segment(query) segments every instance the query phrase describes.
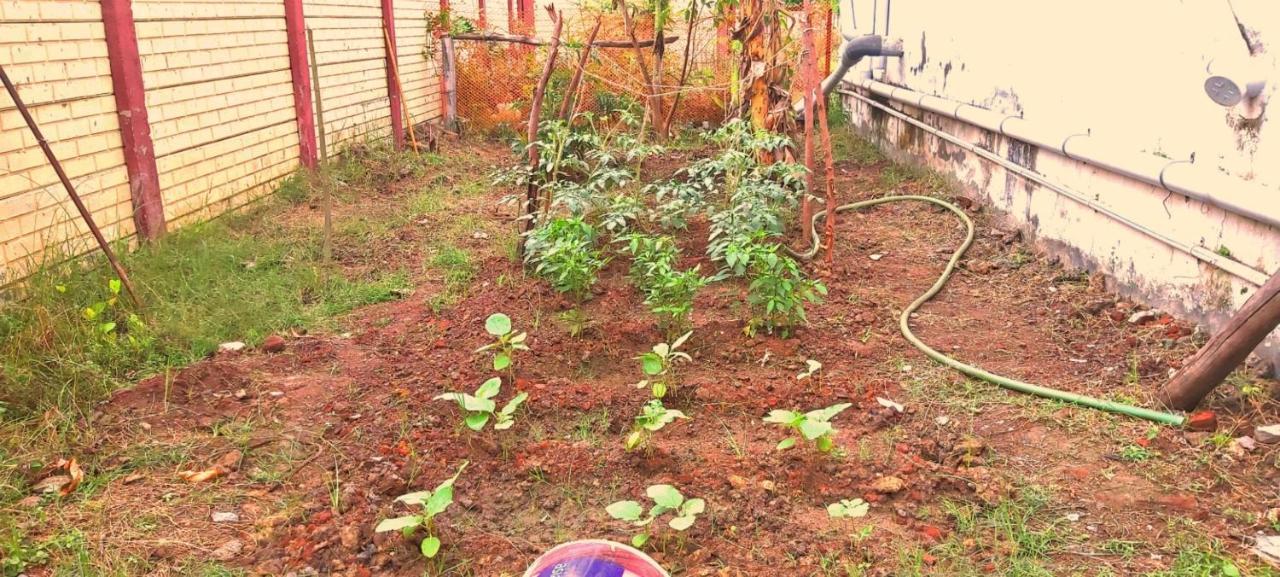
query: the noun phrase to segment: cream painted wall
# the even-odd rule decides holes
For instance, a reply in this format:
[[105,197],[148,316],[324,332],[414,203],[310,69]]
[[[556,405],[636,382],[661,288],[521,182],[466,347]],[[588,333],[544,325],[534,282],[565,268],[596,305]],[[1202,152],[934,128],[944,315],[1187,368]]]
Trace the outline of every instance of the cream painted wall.
[[[1275,190],[1274,210],[1280,216],[1280,134],[1275,109],[1280,97],[1272,95],[1272,109],[1249,129],[1241,129],[1231,113],[1210,101],[1202,89],[1209,60],[1248,52],[1226,0],[1188,2],[1079,0],[1071,3],[1032,3],[1009,0],[963,3],[904,0],[855,1],[852,13],[846,0],[841,26],[846,34],[883,33],[888,14],[888,36],[904,39],[905,56],[891,59],[876,78],[897,86],[1022,117],[1063,135],[1087,132],[1116,149],[1140,151],[1175,159],[1190,159]],[[1106,272],[1120,292],[1216,328],[1251,295],[1256,287],[1144,236],[1054,192],[1026,182],[985,161],[846,98],[856,126],[896,153],[955,177],[971,195],[985,200],[1045,246],[1075,265]],[[1035,149],[968,124],[902,105],[895,107],[969,141],[979,143],[1090,196],[1127,217],[1184,242],[1215,249],[1225,245],[1239,261],[1270,274],[1280,270],[1280,230],[1043,149]],[[1233,0],[1242,21],[1273,46],[1267,56],[1272,88],[1280,82],[1272,57],[1280,52],[1280,4],[1267,0]],[[1257,352],[1273,361],[1280,360],[1280,330]],[[868,59],[851,76],[869,71],[878,59]]]

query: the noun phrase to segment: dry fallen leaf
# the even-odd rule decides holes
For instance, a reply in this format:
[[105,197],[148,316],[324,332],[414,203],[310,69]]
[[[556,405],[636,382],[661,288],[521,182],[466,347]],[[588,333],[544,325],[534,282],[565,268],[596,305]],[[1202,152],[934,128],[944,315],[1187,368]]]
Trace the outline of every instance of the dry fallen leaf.
[[52,466],[45,470],[46,476],[32,486],[33,492],[44,494],[51,494],[55,492],[62,496],[66,496],[72,493],[81,484],[85,475],[75,458],[67,459],[60,459]]

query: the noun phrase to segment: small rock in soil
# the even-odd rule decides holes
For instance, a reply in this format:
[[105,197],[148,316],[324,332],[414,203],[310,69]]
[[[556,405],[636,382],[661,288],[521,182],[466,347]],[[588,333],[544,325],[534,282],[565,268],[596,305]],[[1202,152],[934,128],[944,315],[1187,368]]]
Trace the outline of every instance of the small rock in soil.
[[1216,430],[1217,424],[1216,414],[1213,411],[1198,411],[1189,416],[1186,423],[1186,426],[1189,430],[1207,432]]
[[359,548],[360,534],[359,526],[354,525],[345,525],[339,529],[339,539],[344,549],[351,551],[355,551]]
[[1259,426],[1255,428],[1253,438],[1257,441],[1264,444],[1271,444],[1280,443],[1280,424],[1272,424],[1274,425]]
[[244,549],[244,543],[238,539],[233,539],[223,544],[213,551],[211,555],[215,560],[222,561],[229,561],[238,555]]
[[284,351],[286,346],[285,340],[281,336],[273,334],[267,337],[262,343],[260,348],[265,352],[270,353],[278,353]]
[[234,512],[215,512],[210,516],[213,523],[237,523],[240,519],[238,514]]
[[224,353],[232,353],[242,351],[246,346],[245,342],[237,341],[221,343],[218,348],[218,351]]
[[1258,536],[1255,541],[1254,552],[1265,560],[1273,564],[1280,562],[1280,536]]
[[1131,324],[1139,325],[1156,320],[1162,313],[1157,309],[1148,309],[1150,310],[1139,311],[1134,313],[1128,317],[1127,321]]
[[741,490],[745,488],[748,484],[748,480],[744,477],[737,475],[730,475],[727,480],[731,487],[736,490]]
[[891,494],[896,493],[905,488],[905,482],[900,478],[892,476],[886,476],[878,479],[872,483],[871,488],[875,492],[883,494]]

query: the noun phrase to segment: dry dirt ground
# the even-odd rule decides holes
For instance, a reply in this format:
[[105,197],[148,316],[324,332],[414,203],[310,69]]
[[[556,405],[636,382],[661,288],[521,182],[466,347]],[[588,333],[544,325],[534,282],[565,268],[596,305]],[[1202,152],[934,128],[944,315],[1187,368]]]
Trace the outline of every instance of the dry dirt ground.
[[[45,502],[34,535],[70,525],[84,529],[89,554],[124,573],[140,559],[153,575],[517,575],[544,549],[573,538],[629,539],[630,527],[609,518],[603,507],[619,499],[641,499],[648,484],[669,483],[708,502],[708,510],[686,534],[658,538],[649,548],[674,573],[688,575],[1196,575],[1265,574],[1247,549],[1253,534],[1275,531],[1265,515],[1277,502],[1278,444],[1241,448],[1233,439],[1278,416],[1267,383],[1240,378],[1213,402],[1220,419],[1217,433],[1189,432],[1004,392],[935,365],[901,339],[896,314],[932,283],[964,231],[950,214],[917,205],[892,205],[840,217],[835,264],[811,269],[830,287],[826,302],[809,307],[810,324],[791,339],[744,335],[744,286],[731,280],[710,285],[697,299],[687,363],[667,404],[692,416],[657,433],[650,451],[625,452],[622,440],[648,394],[629,385],[643,378],[636,357],[662,338],[617,257],[584,307],[590,325],[576,338],[562,314],[569,304],[512,260],[513,226],[484,172],[510,157],[497,145],[446,143],[445,157],[469,159],[338,210],[339,229],[405,209],[407,198],[428,187],[442,192],[408,223],[338,245],[337,257],[348,271],[401,267],[413,273],[418,288],[400,300],[359,310],[344,321],[346,333],[286,335],[280,350],[222,353],[180,371],[148,379],[97,408],[82,458],[92,485],[76,498]],[[979,238],[947,288],[912,321],[920,336],[934,347],[998,373],[1053,387],[1151,406],[1151,394],[1197,346],[1191,327],[1166,317],[1139,326],[1126,321],[1134,306],[1107,293],[1102,279],[1062,268],[970,203]],[[531,396],[510,431],[474,433],[463,427],[456,404],[431,399],[444,391],[472,390],[490,375],[487,358],[472,351],[486,342],[484,318],[504,311],[530,339],[500,399],[524,390]],[[444,547],[437,561],[425,562],[411,539],[371,531],[379,520],[408,511],[392,499],[406,492],[432,487],[469,461],[456,486],[457,502],[437,520]],[[760,420],[771,408],[812,409],[841,402],[854,404],[835,420],[840,454],[825,457],[806,447],[776,452],[784,433]],[[840,161],[841,201],[886,193],[885,161],[862,164]],[[871,502],[869,516],[832,521],[824,507],[850,497]],[[177,473],[221,463],[227,474],[207,482],[187,483]],[[895,186],[905,192],[935,193],[941,181],[919,173]],[[703,254],[705,223],[682,237],[686,256]],[[301,206],[281,226],[311,226],[319,217],[315,207]],[[657,173],[686,163],[697,151],[675,151],[657,163]],[[796,379],[808,358],[824,364],[814,379]],[[900,402],[902,413],[876,399]]]

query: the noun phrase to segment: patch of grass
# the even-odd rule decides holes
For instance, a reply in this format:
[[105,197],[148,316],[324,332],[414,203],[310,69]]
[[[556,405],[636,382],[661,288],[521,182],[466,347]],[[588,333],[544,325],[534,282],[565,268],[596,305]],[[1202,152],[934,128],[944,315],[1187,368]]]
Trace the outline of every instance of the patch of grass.
[[464,294],[474,278],[476,271],[475,265],[470,256],[467,252],[451,244],[442,243],[436,250],[435,254],[430,258],[425,268],[438,272],[443,275],[444,289],[430,298],[430,306],[437,312],[453,304]]
[[[1050,576],[1055,574],[1046,566],[1050,557],[1068,543],[1070,537],[1062,519],[1054,517],[1050,510],[1051,496],[1046,489],[1034,485],[1021,488],[1016,497],[988,506],[971,503],[944,501],[942,510],[953,522],[955,530],[948,540],[934,549],[948,575],[976,575],[990,573],[976,567],[971,559],[969,548],[977,547],[983,550],[982,558],[990,558],[996,570],[994,574],[1017,576]],[[900,558],[900,563],[915,560],[914,556]],[[904,566],[909,569],[916,566],[909,563]]]

